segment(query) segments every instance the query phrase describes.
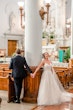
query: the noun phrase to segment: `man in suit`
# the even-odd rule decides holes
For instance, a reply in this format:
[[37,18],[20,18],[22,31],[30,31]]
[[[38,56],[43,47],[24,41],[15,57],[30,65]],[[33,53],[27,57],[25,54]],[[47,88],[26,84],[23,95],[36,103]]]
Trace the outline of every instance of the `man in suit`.
[[20,103],[20,96],[22,87],[22,83],[23,79],[27,76],[26,71],[27,70],[30,74],[31,72],[30,76],[32,77],[32,72],[28,65],[27,64],[26,60],[24,59],[26,58],[21,56],[21,51],[22,50],[18,49],[16,51],[16,56],[12,57],[10,62],[9,69],[12,69],[12,78],[14,81],[15,92],[16,100],[13,102],[18,103]]

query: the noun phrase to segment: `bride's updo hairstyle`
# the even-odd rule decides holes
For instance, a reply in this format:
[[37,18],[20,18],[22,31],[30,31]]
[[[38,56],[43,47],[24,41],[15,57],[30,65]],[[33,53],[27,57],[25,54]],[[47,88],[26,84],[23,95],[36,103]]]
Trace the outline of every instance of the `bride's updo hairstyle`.
[[43,57],[45,60],[45,56],[47,53],[48,57],[49,57],[49,56],[48,52],[44,52],[46,53],[43,53]]

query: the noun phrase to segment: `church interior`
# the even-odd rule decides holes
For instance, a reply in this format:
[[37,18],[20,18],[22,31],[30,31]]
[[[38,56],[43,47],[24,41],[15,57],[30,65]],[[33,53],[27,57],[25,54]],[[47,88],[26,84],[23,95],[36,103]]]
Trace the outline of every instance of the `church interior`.
[[0,19],[1,17],[0,26],[0,98],[2,99],[0,102],[0,110],[13,110],[11,109],[17,110],[15,109],[22,110],[73,110],[73,98],[71,102],[72,103],[64,103],[60,105],[44,106],[37,106],[37,96],[40,82],[41,76],[43,69],[40,69],[37,73],[36,78],[32,79],[27,72],[28,76],[24,80],[21,95],[21,100],[22,100],[21,104],[16,104],[12,102],[12,98],[14,97],[14,84],[12,80],[11,79],[11,72],[12,72],[9,68],[10,59],[15,55],[15,51],[19,48],[22,52],[22,56],[25,56],[26,60],[32,71],[33,72],[34,72],[39,63],[43,58],[43,56],[42,58],[43,53],[48,52],[55,71],[58,77],[66,91],[73,93],[73,12],[72,14],[73,8],[73,1],[71,0],[11,0],[2,0],[0,4]]

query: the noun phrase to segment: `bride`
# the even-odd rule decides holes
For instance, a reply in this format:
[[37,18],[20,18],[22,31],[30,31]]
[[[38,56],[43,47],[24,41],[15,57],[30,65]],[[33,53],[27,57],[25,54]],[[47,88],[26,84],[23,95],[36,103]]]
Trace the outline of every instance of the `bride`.
[[63,87],[56,74],[52,66],[52,64],[50,60],[49,59],[49,55],[46,51],[43,55],[44,58],[36,69],[34,73],[33,74],[33,78],[34,78],[38,70],[43,66],[43,72],[41,78],[39,89],[37,100],[37,104],[40,105],[52,105],[59,104],[63,102],[70,102],[72,100],[73,96],[73,94],[71,93],[66,92]]

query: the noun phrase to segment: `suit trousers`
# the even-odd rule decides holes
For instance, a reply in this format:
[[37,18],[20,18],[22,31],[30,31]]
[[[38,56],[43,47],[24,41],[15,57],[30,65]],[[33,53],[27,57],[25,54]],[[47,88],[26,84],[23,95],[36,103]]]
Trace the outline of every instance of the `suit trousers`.
[[19,101],[20,98],[22,86],[23,78],[21,78],[17,77],[19,78],[14,78],[14,82],[15,92],[15,96]]

